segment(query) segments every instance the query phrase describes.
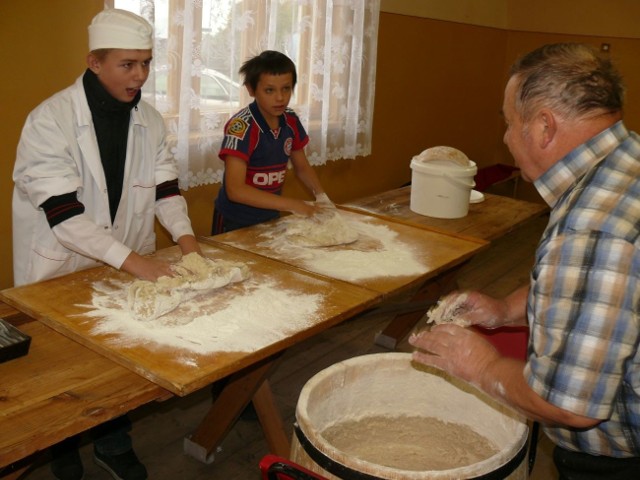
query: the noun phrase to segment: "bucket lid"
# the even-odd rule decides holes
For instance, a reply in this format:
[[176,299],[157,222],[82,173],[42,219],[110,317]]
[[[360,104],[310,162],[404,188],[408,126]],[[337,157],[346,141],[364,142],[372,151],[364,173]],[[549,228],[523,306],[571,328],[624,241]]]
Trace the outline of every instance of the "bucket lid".
[[450,161],[463,167],[467,165],[469,158],[461,151],[452,147],[446,146],[435,146],[437,147],[432,147],[425,150],[415,157],[422,159],[422,161]]
[[440,160],[425,160],[419,157],[414,157],[412,160],[410,165],[411,169],[422,173],[433,174],[445,174],[456,177],[473,176],[477,173],[477,167],[474,161],[467,160],[466,166],[446,159]]

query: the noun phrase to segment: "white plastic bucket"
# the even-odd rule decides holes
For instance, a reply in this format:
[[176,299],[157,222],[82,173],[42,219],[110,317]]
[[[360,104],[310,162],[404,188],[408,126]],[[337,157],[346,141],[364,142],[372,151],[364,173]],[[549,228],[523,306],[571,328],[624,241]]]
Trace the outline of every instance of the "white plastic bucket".
[[[312,377],[303,388],[298,401],[291,454],[291,459],[298,464],[329,479],[383,480],[398,479],[410,480],[439,479],[471,479],[475,478],[523,480],[528,477],[527,449],[528,445],[528,427],[521,416],[465,383],[448,377],[434,369],[416,368],[411,362],[411,355],[407,353],[384,353],[360,356],[335,364]],[[487,439],[497,448],[498,452],[486,459],[473,464],[445,470],[414,471],[387,467],[381,458],[379,464],[350,456],[329,443],[321,434],[325,429],[343,420],[355,420],[374,415],[396,417],[403,415],[437,418],[446,422],[466,425]],[[393,447],[394,438],[391,434],[387,442]]]
[[468,165],[464,166],[449,160],[424,160],[418,157],[414,157],[411,162],[412,176],[412,181],[410,203],[410,209],[416,213],[427,216],[438,218],[460,218],[466,216],[468,212],[471,189],[475,186],[474,178],[477,172],[477,165],[469,159]]

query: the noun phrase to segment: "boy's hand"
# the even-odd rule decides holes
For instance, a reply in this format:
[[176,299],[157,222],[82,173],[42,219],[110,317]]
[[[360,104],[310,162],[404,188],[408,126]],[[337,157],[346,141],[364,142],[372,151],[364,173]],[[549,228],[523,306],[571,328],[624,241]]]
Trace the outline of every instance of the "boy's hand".
[[140,279],[144,280],[155,281],[162,276],[168,276],[170,277],[174,275],[171,265],[167,262],[148,257],[143,257],[132,251],[125,260],[120,269],[135,276]]
[[318,207],[311,203],[300,200],[295,200],[292,205],[290,211],[291,213],[307,217],[314,215],[318,211]]
[[335,208],[335,204],[331,201],[326,193],[320,193],[315,196],[315,202],[316,206],[323,208]]

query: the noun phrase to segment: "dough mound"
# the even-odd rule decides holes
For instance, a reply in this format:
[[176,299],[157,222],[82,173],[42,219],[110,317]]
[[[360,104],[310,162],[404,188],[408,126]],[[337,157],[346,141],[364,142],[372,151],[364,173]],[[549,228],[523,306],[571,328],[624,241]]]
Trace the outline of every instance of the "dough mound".
[[312,217],[288,216],[285,220],[285,235],[290,242],[296,245],[306,247],[327,247],[348,244],[355,242],[358,238],[358,232],[347,223],[337,209],[328,209]]
[[461,166],[468,166],[469,162],[469,158],[461,151],[452,147],[446,146],[437,146],[425,150],[416,157],[423,161],[447,161],[455,163]]
[[451,323],[465,327],[470,325],[470,322],[466,321],[458,316],[467,310],[461,307],[466,301],[469,296],[465,293],[455,293],[446,296],[440,299],[437,304],[430,308],[427,314],[427,323],[441,324],[446,323]]
[[171,266],[176,275],[172,277],[161,277],[155,282],[143,280],[135,280],[128,289],[128,304],[130,313],[138,320],[147,321],[155,319],[175,309],[183,302],[190,299],[203,292],[223,287],[229,284],[245,280],[249,275],[249,268],[244,264],[206,258],[196,253],[191,253],[182,257],[180,261]]

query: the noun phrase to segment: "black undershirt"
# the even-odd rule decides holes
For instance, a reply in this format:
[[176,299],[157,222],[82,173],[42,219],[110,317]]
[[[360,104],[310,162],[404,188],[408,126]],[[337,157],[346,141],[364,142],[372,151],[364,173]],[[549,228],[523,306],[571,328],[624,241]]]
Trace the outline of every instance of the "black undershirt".
[[87,69],[83,77],[83,83],[87,99],[92,116],[108,191],[111,221],[114,221],[122,193],[129,126],[132,109],[137,106],[141,95],[140,90],[133,101],[125,103],[114,99],[104,88],[97,77],[91,70]]

